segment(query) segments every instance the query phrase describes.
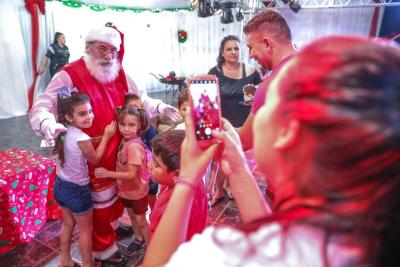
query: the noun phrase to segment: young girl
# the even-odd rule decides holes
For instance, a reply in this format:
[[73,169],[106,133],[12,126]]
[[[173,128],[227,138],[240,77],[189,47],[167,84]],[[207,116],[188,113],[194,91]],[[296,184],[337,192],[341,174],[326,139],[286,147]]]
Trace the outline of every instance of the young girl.
[[61,208],[63,216],[63,223],[60,235],[60,247],[61,253],[59,266],[73,266],[74,264],[70,252],[72,231],[77,223],[79,230],[79,243],[82,259],[82,266],[87,267],[94,266],[92,255],[92,201],[91,192],[89,186],[89,176],[87,162],[95,164],[101,160],[108,141],[116,133],[116,122],[111,122],[105,129],[104,134],[99,145],[95,151],[90,137],[81,130],[91,127],[94,118],[91,106],[87,95],[82,93],[74,92],[70,93],[66,88],[59,89],[58,110],[58,114],[59,122],[63,124],[67,127],[67,131],[59,135],[56,140],[55,151],[58,155],[57,166],[57,175],[54,187],[55,198]]
[[[148,129],[141,134],[141,139],[142,141],[146,146],[149,150],[149,153],[151,150],[151,142],[153,138],[157,135],[157,132],[154,126],[150,123]],[[158,191],[158,184],[154,182],[152,178],[150,176],[149,183],[148,203],[151,210],[153,209]],[[137,108],[143,108],[143,104],[139,96],[138,96],[134,94],[126,94],[125,97],[125,105],[129,105],[133,106]]]
[[103,178],[107,177],[117,179],[118,194],[122,202],[127,209],[129,215],[131,220],[135,239],[127,248],[126,255],[131,256],[137,251],[144,247],[145,243],[148,244],[149,234],[149,226],[145,215],[147,211],[148,202],[147,197],[149,187],[148,183],[149,175],[147,164],[146,147],[141,140],[140,135],[148,128],[149,120],[144,110],[136,108],[132,106],[124,106],[117,113],[118,128],[123,138],[117,153],[117,160],[116,171],[111,171],[104,168],[96,168],[94,173],[97,178]]

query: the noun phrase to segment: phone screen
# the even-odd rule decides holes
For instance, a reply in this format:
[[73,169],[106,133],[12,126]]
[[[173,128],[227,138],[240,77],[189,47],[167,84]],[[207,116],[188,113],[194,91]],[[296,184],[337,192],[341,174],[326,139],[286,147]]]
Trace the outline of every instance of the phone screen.
[[219,89],[218,84],[216,79],[210,79],[208,80],[194,80],[190,81],[189,91],[191,96],[192,102],[192,111],[195,122],[195,129],[197,140],[202,141],[206,141],[212,139],[212,130],[219,129],[221,121],[220,118],[220,112]]

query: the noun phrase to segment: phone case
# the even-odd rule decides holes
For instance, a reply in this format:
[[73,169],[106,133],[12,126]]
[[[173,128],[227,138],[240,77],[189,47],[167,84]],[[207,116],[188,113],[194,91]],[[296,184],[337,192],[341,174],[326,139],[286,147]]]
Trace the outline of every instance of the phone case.
[[213,130],[219,130],[221,127],[221,111],[220,100],[219,85],[217,77],[213,75],[206,75],[208,76],[193,77],[188,79],[188,88],[190,105],[191,105],[192,114],[195,124],[195,131],[197,140],[200,147],[207,147],[215,142],[215,141],[211,134]]

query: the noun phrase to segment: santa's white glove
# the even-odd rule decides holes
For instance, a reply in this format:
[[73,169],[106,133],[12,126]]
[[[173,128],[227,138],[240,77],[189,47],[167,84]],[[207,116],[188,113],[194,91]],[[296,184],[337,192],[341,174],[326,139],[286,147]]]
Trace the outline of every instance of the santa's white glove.
[[164,103],[160,103],[157,108],[157,111],[170,119],[175,122],[177,122],[181,120],[181,117],[179,111],[174,107],[170,105]]
[[49,119],[43,121],[41,126],[42,132],[44,135],[48,146],[54,146],[55,142],[54,141],[57,136],[62,132],[64,132],[67,130],[65,126],[63,124],[57,123]]

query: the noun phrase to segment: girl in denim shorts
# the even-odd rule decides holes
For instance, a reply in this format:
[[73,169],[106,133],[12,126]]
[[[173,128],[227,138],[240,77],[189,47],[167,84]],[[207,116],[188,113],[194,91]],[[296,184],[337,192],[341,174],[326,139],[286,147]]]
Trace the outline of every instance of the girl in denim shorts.
[[82,257],[82,266],[94,266],[92,254],[92,208],[93,204],[89,184],[89,178],[87,160],[94,165],[101,160],[108,141],[116,133],[116,122],[114,121],[107,125],[100,143],[96,149],[94,149],[91,138],[81,130],[91,127],[94,118],[92,108],[87,95],[83,93],[73,92],[66,88],[60,88],[58,91],[58,114],[59,122],[65,125],[67,129],[66,133],[61,133],[56,140],[55,151],[58,155],[57,162],[57,175],[54,187],[55,198],[61,208],[63,216],[63,222],[60,235],[60,244],[61,253],[59,266],[74,266],[70,251],[72,233],[76,223],[79,229],[79,244]]

